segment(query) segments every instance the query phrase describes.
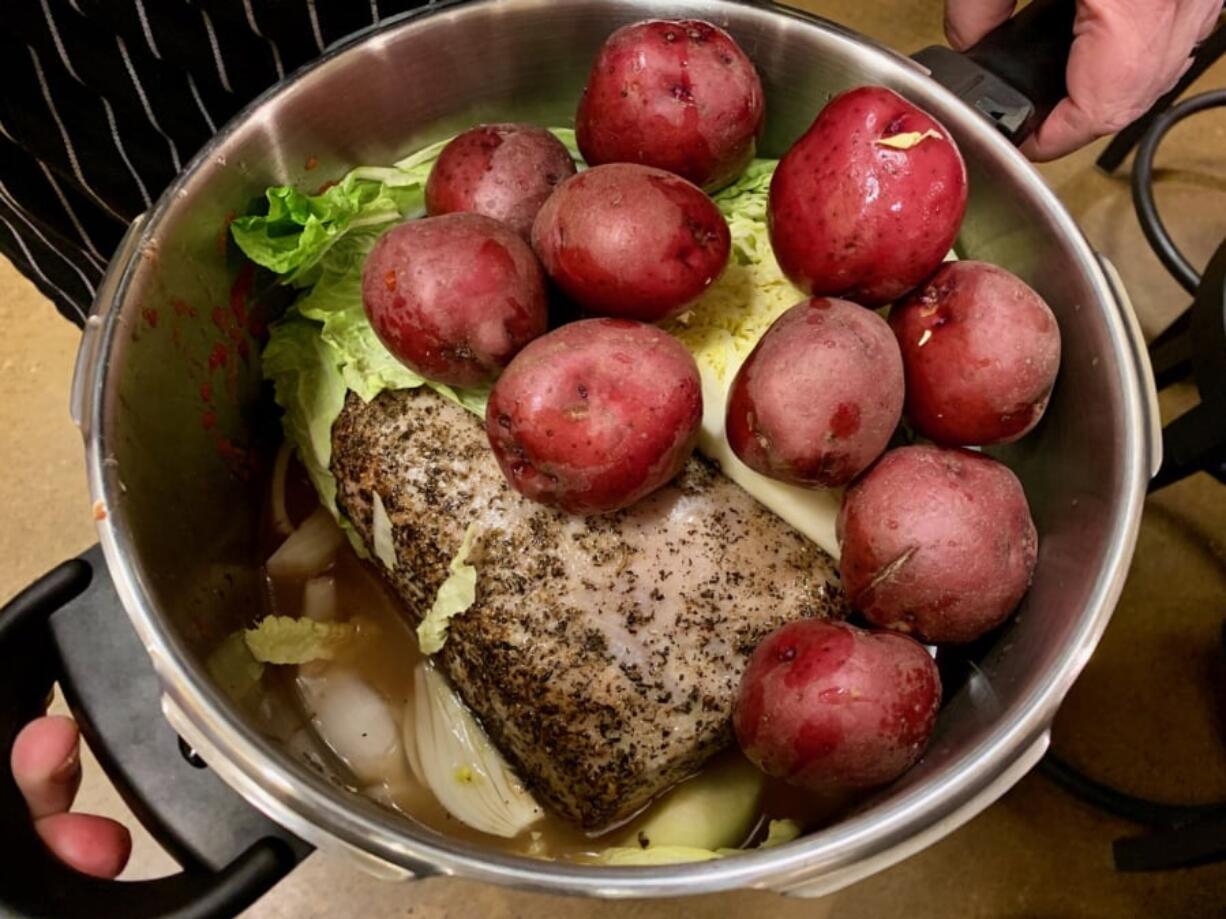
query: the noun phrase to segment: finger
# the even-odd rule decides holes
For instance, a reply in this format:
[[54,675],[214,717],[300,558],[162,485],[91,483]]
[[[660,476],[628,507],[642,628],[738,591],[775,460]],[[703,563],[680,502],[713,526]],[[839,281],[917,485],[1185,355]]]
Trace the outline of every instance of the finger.
[[995,28],[1010,18],[1016,5],[1016,0],[946,0],[944,28],[947,39],[954,50],[964,50],[975,44]]
[[1199,10],[1126,5],[1095,0],[1086,0],[1079,5],[1066,74],[1068,97],[1058,105],[1021,149],[1033,159],[1041,161],[1057,158],[1099,137],[1120,130],[1142,115],[1162,94],[1171,88],[1190,65],[1188,56],[1202,19]]
[[1217,26],[1223,11],[1223,2],[1210,2],[1207,8],[1204,12],[1204,18],[1200,26],[1197,30],[1196,39],[1197,44],[1207,39]]
[[1132,100],[1106,111],[1098,110],[1085,110],[1076,99],[1068,98],[1061,101],[1030,138],[1021,145],[1021,152],[1034,162],[1044,162],[1058,158],[1076,150],[1098,138],[1121,130],[1145,113],[1155,101],[1170,89],[1192,64],[1191,59],[1185,59],[1181,66],[1171,74],[1165,82],[1133,96]]
[[108,879],[116,877],[125,867],[131,852],[131,836],[124,826],[108,818],[86,814],[62,813],[45,817],[36,822],[36,828],[42,840],[59,859],[78,871],[96,877]]
[[22,729],[14,743],[11,755],[11,767],[16,784],[23,794],[34,819],[66,811],[70,807],[80,783],[79,732],[74,720],[61,716],[48,716],[34,720]]

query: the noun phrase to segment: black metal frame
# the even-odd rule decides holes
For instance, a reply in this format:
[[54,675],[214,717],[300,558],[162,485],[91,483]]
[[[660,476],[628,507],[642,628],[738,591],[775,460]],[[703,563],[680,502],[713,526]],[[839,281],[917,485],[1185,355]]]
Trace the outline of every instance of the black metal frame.
[[1219,249],[1201,275],[1173,242],[1158,212],[1153,193],[1154,158],[1161,142],[1174,125],[1200,112],[1226,106],[1226,90],[1213,90],[1176,102],[1189,85],[1226,52],[1226,26],[1219,26],[1199,47],[1187,72],[1143,117],[1117,135],[1096,162],[1106,172],[1115,171],[1135,146],[1136,156],[1130,176],[1134,203],[1139,223],[1153,251],[1175,280],[1194,297],[1190,306],[1152,342],[1149,349],[1157,385],[1161,389],[1192,375],[1201,396],[1200,404],[1164,428],[1164,462],[1149,488],[1152,492],[1202,470],[1226,484],[1226,241]]
[[[1132,191],[1138,219],[1152,250],[1178,283],[1194,296],[1192,304],[1150,344],[1150,353],[1158,387],[1163,388],[1191,374],[1200,392],[1200,404],[1164,428],[1164,463],[1151,485],[1151,491],[1161,488],[1202,469],[1226,483],[1226,241],[1200,274],[1177,247],[1159,216],[1153,193],[1153,163],[1159,144],[1174,125],[1195,114],[1226,105],[1226,90],[1214,90],[1189,98],[1154,116],[1138,145],[1132,172]],[[1226,41],[1218,41],[1201,49],[1226,53]],[[1226,27],[1214,35],[1226,35]]]
[[[1193,296],[1192,304],[1148,346],[1156,382],[1159,390],[1192,376],[1202,399],[1198,405],[1164,427],[1162,467],[1149,486],[1151,493],[1201,470],[1226,483],[1226,240],[1219,248],[1201,275],[1175,245],[1158,213],[1153,194],[1153,162],[1160,143],[1174,125],[1194,114],[1226,105],[1226,90],[1209,91],[1176,103],[1186,88],[1226,51],[1226,26],[1220,27],[1201,45],[1183,79],[1139,120],[1119,133],[1096,162],[1100,168],[1112,173],[1136,147],[1130,185],[1139,222],[1154,253],[1179,284]],[[1186,867],[1226,860],[1226,801],[1201,805],[1166,804],[1129,795],[1091,778],[1051,752],[1040,763],[1040,771],[1067,792],[1107,813],[1153,828],[1151,833],[1116,840],[1113,846],[1115,865],[1119,871],[1144,871]],[[1221,636],[1226,654],[1226,625]]]
[[[1050,751],[1039,764],[1040,772],[1071,795],[1107,813],[1152,828],[1149,833],[1117,839],[1112,845],[1116,870],[1131,872],[1173,869],[1226,861],[1226,802],[1190,805],[1159,802],[1131,795],[1091,778]],[[1226,626],[1222,631],[1223,652],[1226,653]]]

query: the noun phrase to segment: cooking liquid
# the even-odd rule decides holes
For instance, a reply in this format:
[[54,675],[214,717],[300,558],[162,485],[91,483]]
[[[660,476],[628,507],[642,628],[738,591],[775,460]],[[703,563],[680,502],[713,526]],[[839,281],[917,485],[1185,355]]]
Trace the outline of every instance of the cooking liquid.
[[[332,662],[265,668],[265,679],[286,680],[290,694],[302,706],[306,730],[312,730],[312,714],[293,685],[299,669],[308,678],[325,678],[331,667],[356,673],[384,699],[402,735],[414,690],[414,668],[422,660],[412,620],[397,595],[386,585],[373,567],[359,558],[346,541],[330,568],[319,576],[331,576],[335,581],[339,619],[360,616],[378,629],[375,640],[352,642]],[[363,784],[355,780],[351,787],[414,821],[454,837],[514,854],[582,861],[608,847],[633,845],[639,829],[653,809],[651,804],[632,820],[602,834],[592,835],[546,810],[543,818],[518,836],[508,839],[479,832],[449,815],[426,785],[418,781],[402,755],[377,782]],[[768,780],[762,798],[761,815],[745,843],[754,844],[764,836],[768,819],[790,818],[806,829],[828,822],[847,806],[845,801],[816,800],[812,795],[776,780]],[[262,615],[303,616],[303,580],[270,578],[265,571],[267,607]],[[294,460],[290,465],[286,487],[286,503],[291,520],[296,527],[318,507],[318,499],[302,468]],[[273,524],[271,496],[262,515],[260,546],[262,564],[283,540]],[[712,765],[743,756],[735,747],[711,759]]]

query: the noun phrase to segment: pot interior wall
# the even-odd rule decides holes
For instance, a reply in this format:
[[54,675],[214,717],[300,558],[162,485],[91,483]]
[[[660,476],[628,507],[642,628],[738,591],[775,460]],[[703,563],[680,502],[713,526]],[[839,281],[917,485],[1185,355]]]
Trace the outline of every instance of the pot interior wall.
[[[142,583],[182,654],[200,661],[215,641],[247,619],[259,601],[254,536],[276,425],[270,394],[260,381],[258,348],[247,313],[258,298],[235,289],[241,261],[224,246],[225,226],[270,184],[291,183],[312,189],[358,164],[385,164],[484,119],[569,125],[587,69],[600,40],[619,24],[646,16],[700,16],[731,29],[762,73],[769,107],[762,154],[778,156],[836,91],[872,81],[890,85],[939,116],[959,140],[970,171],[970,205],[958,246],[963,256],[999,262],[1042,292],[1060,319],[1065,347],[1061,375],[1047,418],[1035,434],[1003,454],[1026,485],[1041,537],[1038,575],[1016,621],[1000,632],[978,661],[980,672],[948,705],[927,759],[873,805],[946,773],[985,739],[999,717],[1012,717],[1049,681],[1066,645],[1076,641],[1126,507],[1129,439],[1121,393],[1119,354],[1088,268],[1049,206],[1022,188],[1027,169],[988,136],[973,114],[930,84],[918,70],[837,30],[760,7],[718,2],[600,2],[557,4],[543,0],[510,0],[455,7],[381,31],[302,75],[233,126],[161,202],[149,225],[156,242],[146,247],[132,269],[108,368],[106,450],[125,489],[117,523],[128,528]],[[285,297],[266,298],[274,311]]]

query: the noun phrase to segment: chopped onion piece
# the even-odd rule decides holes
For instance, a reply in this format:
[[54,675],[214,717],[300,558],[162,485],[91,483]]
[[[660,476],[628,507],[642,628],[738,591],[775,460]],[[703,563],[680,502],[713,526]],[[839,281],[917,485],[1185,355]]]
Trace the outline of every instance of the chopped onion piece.
[[269,575],[278,578],[309,578],[319,573],[332,564],[336,553],[344,543],[345,537],[327,510],[321,506],[295,530],[267,561],[266,566]]
[[289,441],[283,441],[275,459],[272,483],[272,514],[274,526],[278,533],[287,537],[293,533],[294,529],[287,507],[286,493],[288,464],[292,454],[292,447]]
[[785,844],[794,840],[801,835],[802,827],[797,821],[790,819],[778,819],[769,821],[767,837],[756,848],[765,849]]
[[309,580],[304,584],[303,599],[303,616],[318,622],[330,622],[339,619],[336,579],[330,576],[321,576]]
[[321,672],[308,675],[300,672],[296,682],[314,726],[320,737],[349,768],[362,784],[371,784],[395,780],[402,772],[403,754],[399,729],[390,704],[366,682],[349,669],[331,666]]
[[745,848],[729,848],[709,849],[685,845],[616,846],[605,849],[589,856],[588,860],[594,863],[619,866],[672,864],[696,861],[703,861],[732,856],[756,849],[769,849],[792,841],[800,836],[802,829],[799,823],[789,818],[769,821],[767,837],[756,846]]
[[597,863],[612,866],[639,866],[666,865],[713,860],[721,857],[720,853],[712,850],[685,846],[653,846],[648,848],[632,847],[610,847],[597,854],[592,860]]
[[397,559],[391,522],[381,497],[377,491],[372,491],[373,513],[372,517],[373,545],[374,555],[389,572],[396,570]]
[[[417,748],[418,728],[416,709],[416,699],[411,697],[405,706],[402,721],[402,739],[407,763],[412,774],[419,783],[429,789],[429,783]],[[417,692],[417,682],[415,669],[413,694],[415,698]]]
[[366,787],[361,790],[363,795],[375,801],[384,807],[395,810],[399,809],[391,788],[387,782],[383,781]]
[[413,771],[452,816],[476,830],[505,838],[517,836],[542,818],[544,812],[523,786],[446,680],[430,663],[422,661],[416,666],[413,698],[405,718],[405,748]]
[[429,788],[416,746],[416,736],[414,703],[410,702],[406,707],[403,725],[403,740],[407,762],[414,778],[422,785]]
[[617,843],[626,847],[684,847],[713,850],[740,846],[748,839],[759,820],[765,775],[745,758],[738,756],[709,764],[697,775],[683,782],[655,802],[642,820]]

